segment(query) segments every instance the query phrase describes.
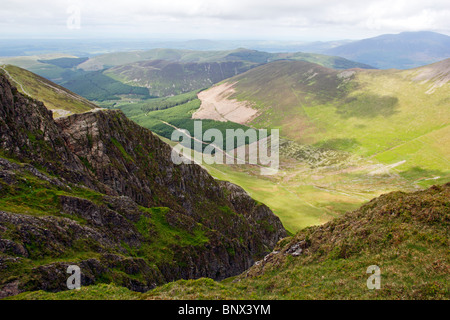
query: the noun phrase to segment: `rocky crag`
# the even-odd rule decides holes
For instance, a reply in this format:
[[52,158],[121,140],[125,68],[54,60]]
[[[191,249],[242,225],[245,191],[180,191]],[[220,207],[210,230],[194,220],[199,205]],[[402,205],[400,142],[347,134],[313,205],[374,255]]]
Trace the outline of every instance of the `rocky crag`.
[[44,104],[21,94],[0,74],[0,297],[36,290],[59,291],[66,289],[67,267],[74,264],[82,269],[82,285],[113,282],[141,293],[171,280],[209,277],[218,280],[241,273],[270,251],[287,234],[279,219],[264,205],[253,200],[244,190],[230,183],[214,179],[198,165],[174,165],[171,160],[171,148],[150,132],[126,118],[121,111],[100,111],[74,115],[54,120]]

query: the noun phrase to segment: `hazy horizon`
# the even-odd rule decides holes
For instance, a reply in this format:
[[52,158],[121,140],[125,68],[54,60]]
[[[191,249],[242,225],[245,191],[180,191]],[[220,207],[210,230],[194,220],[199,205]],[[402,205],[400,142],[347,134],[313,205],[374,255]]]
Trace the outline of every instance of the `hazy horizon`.
[[223,42],[261,42],[294,43],[308,43],[321,42],[325,43],[329,42],[348,41],[350,42],[372,38],[380,36],[392,34],[392,35],[410,32],[432,32],[450,36],[450,32],[448,33],[426,30],[419,30],[415,31],[402,31],[396,32],[375,34],[372,36],[353,38],[345,37],[329,39],[287,39],[254,38],[213,38],[189,37],[189,35],[182,37],[171,35],[159,35],[161,36],[151,35],[147,36],[143,35],[142,36],[133,38],[129,37],[117,37],[95,36],[91,37],[87,36],[73,37],[53,36],[55,37],[47,36],[34,36],[34,37],[23,35],[23,37],[18,36],[16,37],[4,37],[0,34],[0,40],[13,40],[17,41],[36,40],[45,40],[54,41],[58,40],[77,41],[81,41],[85,40],[90,41],[102,41],[109,42],[113,41],[124,42],[137,42],[141,41],[154,42],[191,42],[200,41]]
[[179,41],[203,39],[208,40],[287,41],[311,42],[316,41],[354,40],[368,38],[384,34],[393,34],[409,31],[431,31],[450,35],[450,9],[447,1],[435,0],[426,2],[397,0],[389,1],[358,1],[354,0],[332,1],[319,0],[314,2],[289,0],[281,2],[246,0],[210,1],[198,0],[182,1],[174,0],[162,2],[134,0],[124,1],[100,1],[70,0],[66,1],[46,0],[37,2],[29,0],[5,0],[0,15],[0,39],[62,39],[151,40],[158,41],[162,40]]

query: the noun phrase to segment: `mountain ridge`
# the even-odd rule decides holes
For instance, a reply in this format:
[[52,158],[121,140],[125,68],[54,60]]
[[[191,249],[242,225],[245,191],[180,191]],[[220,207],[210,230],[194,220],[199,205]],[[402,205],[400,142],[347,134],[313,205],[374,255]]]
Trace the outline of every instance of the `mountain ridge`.
[[85,112],[97,108],[96,105],[85,98],[75,94],[67,89],[50,81],[43,77],[19,67],[11,65],[5,65],[0,67],[0,72],[4,73],[11,81],[15,83],[22,93],[35,98],[44,102],[49,110],[53,110],[55,117],[66,116],[74,113]]
[[[448,300],[450,296],[450,288],[447,280],[450,263],[448,257],[450,213],[449,208],[450,183],[443,185],[436,185],[424,190],[409,193],[401,192],[392,192],[373,199],[358,209],[347,213],[323,225],[310,227],[298,232],[295,236],[281,240],[273,251],[233,281],[214,283],[204,279],[193,281],[179,281],[159,287],[137,298],[142,299],[171,299],[175,297],[185,299],[238,299],[250,297],[257,299],[326,299],[367,299]],[[380,270],[381,282],[379,290],[372,290],[368,288],[370,266],[376,266]]]
[[161,97],[181,94],[209,87],[214,84],[248,70],[253,66],[240,61],[208,62],[175,62],[164,60],[147,60],[114,67],[105,71],[104,74],[122,82],[136,86],[148,88],[151,95]]
[[[417,147],[412,145],[416,139],[439,130],[443,130],[440,136],[432,135],[444,144],[449,122],[447,109],[450,72],[449,66],[450,58],[431,65],[407,70],[374,70],[352,69],[340,71],[305,62],[277,61],[254,68],[247,72],[222,82],[221,84],[232,84],[233,95],[227,95],[227,102],[243,103],[258,111],[259,116],[251,120],[250,125],[257,127],[279,127],[283,137],[304,144],[308,144],[335,150],[355,152],[360,155],[386,160],[391,164],[405,160],[400,158],[400,154],[391,151],[395,147],[410,143],[411,151],[403,153],[403,157],[409,158],[410,164],[406,163],[403,167],[426,166],[443,170],[449,167],[445,160],[448,154],[433,141],[423,141],[427,149],[418,152]],[[422,156],[424,152],[431,152],[430,148],[442,156],[437,167]],[[214,89],[210,89],[201,93],[205,96]],[[222,97],[226,92],[217,92],[217,97]],[[413,129],[408,125],[414,121]]]
[[233,50],[213,51],[180,50],[174,49],[165,49],[159,48],[146,51],[124,52],[107,54],[94,57],[76,67],[85,70],[99,70],[120,65],[149,60],[163,60],[179,62],[213,62],[240,61],[258,63],[265,63],[276,60],[289,58],[296,60],[303,60],[320,63],[326,63],[330,67],[336,65],[340,70],[345,65],[351,65],[355,67],[368,68],[373,67],[363,64],[348,60],[344,58],[333,56],[328,56],[321,54],[316,54],[299,52],[289,53],[272,53],[244,48],[240,48]]
[[113,283],[138,291],[145,291],[161,283],[181,278],[197,278],[203,276],[220,279],[237,274],[251,265],[255,258],[270,250],[286,233],[279,219],[264,205],[255,201],[243,190],[215,180],[203,169],[196,165],[174,165],[171,160],[171,148],[150,132],[128,119],[119,111],[99,111],[77,114],[55,120],[42,102],[25,97],[14,88],[4,76],[0,75],[0,156],[0,187],[2,194],[0,201],[0,265],[7,267],[0,283],[2,297],[29,290],[65,291],[65,268],[70,264],[78,264],[84,269],[82,284]]
[[424,31],[418,32],[405,32],[398,34],[387,34],[357,41],[327,50],[326,53],[369,64],[381,69],[388,69],[392,68],[403,69],[408,69],[433,63],[450,57],[450,36],[433,32]]
[[[450,296],[448,277],[450,266],[448,255],[449,238],[448,227],[450,223],[449,208],[450,183],[439,186],[433,186],[425,190],[407,193],[401,192],[391,192],[374,199],[359,208],[320,226],[309,227],[288,238],[281,240],[273,251],[237,277],[217,282],[207,278],[192,280],[180,280],[160,286],[143,294],[129,291],[114,285],[99,285],[83,287],[76,293],[27,292],[11,298],[23,300],[59,300],[74,299],[87,300],[97,297],[103,300],[123,299],[132,300],[169,300],[173,299],[194,300],[238,300],[242,299],[261,300],[333,300],[339,299],[364,300],[448,300]],[[372,290],[368,287],[374,268],[379,271],[380,286],[378,290]]]

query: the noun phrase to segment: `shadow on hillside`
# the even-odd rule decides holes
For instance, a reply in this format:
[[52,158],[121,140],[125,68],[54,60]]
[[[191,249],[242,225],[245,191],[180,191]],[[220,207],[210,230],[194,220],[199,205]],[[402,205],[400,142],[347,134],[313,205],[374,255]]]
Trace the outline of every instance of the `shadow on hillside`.
[[318,142],[313,146],[323,149],[331,150],[346,151],[352,151],[357,148],[360,144],[356,139],[352,138],[333,138],[335,139],[330,139]]
[[338,106],[336,112],[343,118],[347,119],[352,117],[361,118],[373,118],[379,116],[387,117],[391,116],[397,112],[398,101],[398,97],[375,95],[377,94],[361,94],[353,97],[348,97],[344,102],[344,103]]
[[400,172],[400,174],[402,177],[411,181],[429,180],[435,178],[440,177],[438,178],[445,177],[449,173],[435,169],[425,169],[416,166],[407,170]]

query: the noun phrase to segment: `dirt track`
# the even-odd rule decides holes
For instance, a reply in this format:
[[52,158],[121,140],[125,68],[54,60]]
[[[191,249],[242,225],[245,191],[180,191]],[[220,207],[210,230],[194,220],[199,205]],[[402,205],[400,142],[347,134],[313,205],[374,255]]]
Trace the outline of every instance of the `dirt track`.
[[225,83],[211,88],[198,94],[198,97],[202,102],[199,110],[194,113],[192,117],[194,119],[208,119],[220,121],[229,121],[237,123],[244,124],[252,120],[258,115],[258,111],[252,108],[246,102],[240,102],[235,99],[228,99],[235,91],[233,88],[233,84]]

